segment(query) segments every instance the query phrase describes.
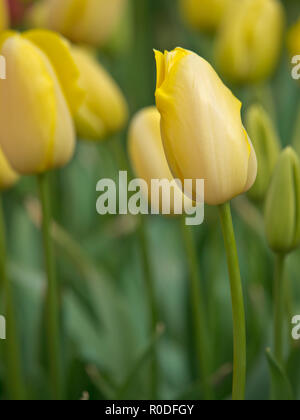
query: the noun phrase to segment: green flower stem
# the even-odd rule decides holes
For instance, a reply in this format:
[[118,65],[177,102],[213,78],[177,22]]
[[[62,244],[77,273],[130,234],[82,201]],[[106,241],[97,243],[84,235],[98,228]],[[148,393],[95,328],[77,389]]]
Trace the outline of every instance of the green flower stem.
[[210,375],[212,374],[210,348],[209,343],[205,313],[204,296],[200,279],[196,248],[191,227],[185,225],[185,216],[181,217],[182,225],[182,234],[187,256],[189,271],[191,305],[193,313],[197,357],[198,363],[198,372],[203,388],[204,396],[206,400],[214,400],[214,391],[210,379]]
[[6,378],[9,397],[13,400],[25,400],[26,396],[25,385],[21,365],[20,344],[18,338],[17,325],[15,317],[15,311],[12,286],[7,274],[6,240],[5,239],[5,227],[2,203],[0,197],[0,268],[1,284],[3,288],[5,307],[5,313],[7,334],[7,338],[4,344],[5,352]]
[[[154,280],[151,267],[149,250],[147,237],[146,236],[146,228],[145,217],[141,216],[140,220],[139,235],[139,244],[141,252],[142,259],[142,263],[144,275],[144,279],[146,284],[146,290],[151,317],[151,333],[154,337],[156,334],[158,322],[158,311],[156,303],[155,290]],[[151,397],[153,400],[157,399],[158,368],[157,357],[157,352],[155,346],[153,349],[153,355],[151,363]]]
[[274,294],[274,345],[275,357],[278,363],[283,366],[284,360],[284,335],[285,303],[285,289],[284,274],[285,256],[280,254],[279,253],[276,257],[275,271]]
[[56,273],[54,249],[51,237],[51,211],[48,178],[48,174],[40,174],[38,178],[39,189],[43,215],[42,226],[45,262],[48,281],[47,295],[46,298],[46,317],[47,339],[47,349],[48,353],[52,396],[53,400],[59,400],[62,398],[61,389],[60,363],[59,326],[59,304],[58,287]]
[[231,288],[233,319],[234,351],[233,384],[233,400],[245,400],[246,376],[246,329],[244,303],[237,249],[231,213],[230,203],[227,203],[219,206],[220,216],[226,251],[227,255],[227,259]]

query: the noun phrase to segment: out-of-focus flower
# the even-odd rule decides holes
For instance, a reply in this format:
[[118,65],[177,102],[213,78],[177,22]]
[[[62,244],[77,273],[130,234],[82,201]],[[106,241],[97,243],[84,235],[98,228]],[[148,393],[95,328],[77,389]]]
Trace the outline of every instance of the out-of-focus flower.
[[0,143],[4,153],[13,168],[20,174],[36,174],[47,170],[65,165],[72,157],[75,144],[75,132],[71,112],[75,112],[81,103],[83,94],[78,84],[79,72],[71,54],[69,44],[62,38],[56,34],[46,31],[35,30],[21,35],[13,32],[5,32],[0,37],[0,53],[6,58],[7,76],[6,80],[1,81],[0,96]]
[[270,246],[272,250],[278,253],[286,253],[290,252],[299,246],[300,240],[300,163],[297,155],[292,148],[289,147],[282,152],[275,169],[268,194],[266,203],[265,216],[265,222],[267,238]]
[[285,19],[283,6],[279,0],[232,0],[228,8],[216,42],[216,59],[218,67],[225,77],[236,83],[254,83],[262,81],[271,76],[278,62],[282,44],[284,23]]
[[[156,51],[157,71],[157,79],[156,102],[161,115],[161,125],[163,141],[167,158],[174,176],[182,180],[187,179],[205,179],[205,203],[215,205],[224,203],[236,196],[249,190],[255,181],[257,170],[257,163],[254,149],[241,121],[241,103],[223,83],[209,63],[197,55],[182,48],[178,48],[172,52],[163,54]],[[195,199],[195,191],[190,191],[189,195]]]
[[31,3],[32,5],[33,0],[5,0],[8,4],[11,23],[14,25],[20,23],[25,15],[26,11],[30,5]]
[[77,47],[72,47],[72,53],[75,61],[80,71],[80,85],[85,93],[85,99],[75,115],[75,122],[78,134],[82,139],[97,140],[101,140],[110,135],[121,130],[127,122],[128,114],[128,109],[126,101],[121,91],[113,79],[92,55],[87,50]]
[[2,31],[8,28],[9,24],[9,15],[7,7],[6,0],[0,0],[0,31]]
[[249,197],[256,201],[263,201],[267,192],[274,169],[280,154],[280,141],[272,120],[262,106],[258,105],[254,105],[249,108],[246,117],[246,125],[247,131],[253,143],[258,162],[258,172],[256,180],[252,188],[249,192]]
[[[148,197],[152,207],[158,213],[162,213],[162,191],[157,196],[152,196],[151,191],[151,180],[164,180],[173,181],[173,177],[167,162],[162,142],[160,128],[160,122],[161,118],[159,113],[155,107],[150,107],[142,110],[134,117],[130,126],[129,135],[129,152],[130,158],[135,174],[141,179],[145,180],[148,186],[148,190],[144,192]],[[185,199],[185,206],[193,207],[193,202],[183,195],[181,190],[174,180],[174,188],[172,189],[171,204],[171,214],[175,214],[175,208],[183,208],[183,204]]]
[[112,35],[124,13],[127,2],[127,0],[44,0],[41,4],[37,3],[30,12],[29,20],[32,24],[44,27],[59,32],[74,42],[85,43],[99,46],[105,44]]
[[180,0],[180,8],[186,22],[191,26],[196,29],[204,31],[215,31],[219,26],[226,10],[226,8],[230,0]]
[[288,33],[288,46],[289,52],[292,57],[296,55],[300,55],[300,18],[297,23],[293,26],[290,29]]
[[19,177],[15,171],[11,168],[6,158],[1,150],[0,151],[0,190],[2,191],[11,187],[18,181]]

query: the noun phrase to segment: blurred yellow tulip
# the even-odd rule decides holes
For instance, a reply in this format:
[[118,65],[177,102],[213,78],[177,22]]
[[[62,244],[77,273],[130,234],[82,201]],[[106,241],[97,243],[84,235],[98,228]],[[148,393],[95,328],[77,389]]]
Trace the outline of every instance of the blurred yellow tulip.
[[17,173],[11,168],[6,158],[1,150],[0,151],[0,191],[2,191],[11,187],[18,181],[19,177]]
[[288,46],[289,52],[292,57],[298,55],[300,55],[300,18],[297,23],[293,26],[290,29],[288,33]]
[[264,80],[271,76],[278,62],[282,44],[284,24],[285,20],[284,13],[284,8],[279,0],[231,0],[219,32],[216,44],[216,59],[218,67],[225,77],[236,83],[256,83]]
[[72,57],[68,43],[59,36],[48,31],[29,31],[21,35],[13,32],[5,32],[0,37],[0,51],[6,61],[8,79],[1,81],[0,98],[0,144],[5,155],[13,168],[20,174],[36,174],[65,165],[72,157],[75,145],[75,132],[71,112],[75,112],[81,102],[83,94],[78,84],[79,78],[79,72]]
[[[160,122],[161,118],[159,113],[155,107],[150,107],[142,110],[134,117],[131,123],[129,131],[129,155],[135,174],[141,179],[145,180],[148,186],[145,196],[148,194],[148,198],[152,208],[158,213],[162,213],[162,190],[159,195],[151,196],[151,184],[152,180],[167,180],[172,182],[174,179],[169,168],[163,147],[160,129]],[[186,209],[193,206],[193,202],[182,194],[181,190],[174,181],[174,187],[171,192],[171,215],[175,215],[175,209],[182,208],[184,203]]]
[[9,17],[7,7],[6,0],[0,0],[0,31],[6,30],[8,28],[9,24]]
[[125,11],[127,0],[45,0],[41,3],[37,3],[30,12],[29,19],[32,24],[44,27],[59,32],[74,42],[85,43],[99,46],[105,44],[112,35],[114,31],[117,27]]
[[[257,172],[257,163],[254,149],[241,121],[241,103],[223,83],[209,63],[194,53],[177,47],[173,52],[163,54],[156,51],[157,71],[157,84],[156,97],[157,107],[161,115],[161,127],[164,146],[167,158],[173,175],[181,180],[188,179],[205,179],[205,203],[215,205],[224,203],[236,196],[249,190],[255,180]],[[189,191],[190,198],[195,198],[195,191]]]
[[75,115],[75,122],[78,134],[81,138],[89,140],[100,140],[112,134],[121,130],[126,124],[128,117],[128,109],[126,101],[121,91],[113,79],[92,55],[87,50],[77,47],[72,47],[72,53],[75,61],[80,71],[80,85],[85,93],[85,99]]
[[216,30],[219,26],[226,10],[226,8],[230,0],[180,0],[180,8],[183,16],[187,23],[192,27],[199,30],[206,31],[210,32]]

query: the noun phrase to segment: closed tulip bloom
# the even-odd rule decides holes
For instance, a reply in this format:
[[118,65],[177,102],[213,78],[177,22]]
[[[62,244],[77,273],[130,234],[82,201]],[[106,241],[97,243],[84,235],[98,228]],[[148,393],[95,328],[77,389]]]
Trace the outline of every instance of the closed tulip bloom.
[[298,55],[300,55],[300,18],[297,23],[293,26],[290,29],[288,33],[288,46],[289,52],[292,57]]
[[19,178],[18,174],[12,169],[2,151],[0,149],[0,191],[2,191],[12,187],[18,180]]
[[219,68],[226,78],[236,83],[256,83],[264,80],[271,76],[278,62],[282,43],[284,23],[284,10],[280,0],[232,0],[229,6],[218,36],[216,44],[216,60]]
[[227,6],[230,0],[180,0],[180,8],[184,18],[189,25],[194,28],[199,30],[206,31],[215,31],[219,26],[221,22],[225,12]]
[[81,138],[91,140],[101,140],[106,137],[121,130],[127,122],[128,116],[128,109],[126,101],[120,89],[112,78],[93,56],[87,51],[82,48],[77,47],[73,47],[72,51],[74,59],[80,71],[80,85],[85,93],[85,99],[75,115],[75,122],[78,134]]
[[267,238],[271,249],[276,252],[285,254],[290,252],[300,245],[300,164],[298,156],[290,146],[283,151],[279,159],[274,172],[267,198],[265,212],[265,222]]
[[66,165],[73,155],[75,143],[75,132],[71,112],[75,111],[82,99],[82,93],[78,85],[79,73],[71,55],[68,44],[56,34],[46,31],[32,31],[21,35],[12,32],[4,33],[0,40],[0,46],[1,54],[6,58],[7,74],[7,79],[1,81],[0,98],[0,144],[12,167],[20,174],[35,174]]
[[[255,181],[257,170],[257,163],[254,149],[241,121],[241,103],[223,83],[209,63],[194,53],[178,48],[172,52],[163,54],[156,52],[157,68],[157,82],[156,97],[157,107],[161,115],[161,131],[166,155],[173,175],[181,180],[188,179],[205,179],[205,200],[207,204],[218,205],[226,202],[238,195],[248,191]],[[190,197],[196,198],[195,191],[189,191]]]
[[[142,110],[134,117],[131,123],[129,131],[129,155],[135,174],[141,179],[145,180],[148,186],[148,197],[152,207],[158,212],[162,212],[162,196],[159,197],[159,202],[156,201],[158,197],[152,197],[151,192],[151,180],[164,180],[173,181],[173,177],[166,158],[162,142],[160,128],[160,122],[161,118],[159,113],[155,107],[150,107]],[[171,201],[171,214],[175,213],[174,208],[180,208],[186,199],[185,205],[191,207],[194,203],[184,196],[180,188],[174,183],[175,187],[172,194]]]
[[2,31],[8,28],[9,24],[9,16],[7,7],[6,0],[0,0],[0,31]]
[[267,192],[274,169],[280,154],[280,141],[272,120],[266,111],[259,105],[254,105],[249,108],[246,117],[246,125],[247,131],[253,143],[254,149],[255,149],[258,163],[258,172],[256,180],[252,188],[249,192],[250,198],[256,201],[263,201]]
[[117,27],[121,19],[124,12],[127,0],[45,0],[41,7],[37,2],[38,14],[36,14],[34,8],[31,12],[34,21],[38,24],[42,24],[47,28],[59,32],[74,42],[85,43],[99,46],[106,43]]

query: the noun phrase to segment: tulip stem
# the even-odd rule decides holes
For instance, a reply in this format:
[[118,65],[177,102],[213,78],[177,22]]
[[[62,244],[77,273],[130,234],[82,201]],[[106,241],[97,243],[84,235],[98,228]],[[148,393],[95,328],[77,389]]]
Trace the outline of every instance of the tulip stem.
[[[155,336],[157,330],[158,320],[158,311],[156,303],[155,290],[154,280],[150,260],[150,256],[147,238],[146,235],[146,228],[145,217],[141,216],[139,231],[139,243],[141,252],[143,269],[144,274],[144,278],[146,285],[146,290],[148,301],[148,305],[150,310],[151,316],[151,332],[152,336]],[[153,400],[157,399],[158,366],[157,359],[157,353],[156,348],[153,348],[153,355],[151,365],[151,397]]]
[[231,212],[230,203],[227,203],[219,206],[221,223],[227,256],[227,261],[231,286],[232,305],[233,315],[234,355],[233,382],[233,400],[245,400],[246,376],[246,327],[243,294],[239,263],[236,243],[232,219]]
[[26,396],[25,385],[22,372],[21,363],[20,344],[18,338],[17,324],[15,317],[15,308],[13,296],[12,284],[8,277],[7,272],[6,242],[5,235],[5,225],[1,197],[0,199],[0,271],[1,283],[3,288],[5,304],[5,314],[7,334],[7,339],[4,344],[5,350],[6,377],[9,395],[12,400],[25,400]]
[[201,279],[199,274],[199,270],[196,247],[191,227],[187,226],[186,227],[185,216],[181,217],[182,225],[182,233],[185,246],[189,269],[190,294],[191,300],[191,305],[193,313],[197,357],[198,363],[199,379],[202,379],[201,383],[203,387],[204,396],[206,400],[214,400],[214,393],[210,378],[211,373],[212,375],[211,364],[211,357],[209,347],[209,340],[207,330],[207,326],[205,322],[205,313],[204,294],[202,288]]
[[276,257],[275,271],[274,294],[274,345],[275,355],[277,362],[282,366],[284,362],[283,339],[284,330],[285,304],[284,275],[285,256],[279,253]]
[[46,319],[48,360],[50,371],[50,376],[52,397],[55,401],[61,399],[61,379],[60,375],[59,324],[59,306],[58,287],[56,273],[54,249],[51,237],[51,211],[49,187],[47,174],[42,174],[38,176],[39,189],[43,215],[42,226],[44,251],[44,255],[48,281],[48,285],[46,299]]

